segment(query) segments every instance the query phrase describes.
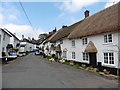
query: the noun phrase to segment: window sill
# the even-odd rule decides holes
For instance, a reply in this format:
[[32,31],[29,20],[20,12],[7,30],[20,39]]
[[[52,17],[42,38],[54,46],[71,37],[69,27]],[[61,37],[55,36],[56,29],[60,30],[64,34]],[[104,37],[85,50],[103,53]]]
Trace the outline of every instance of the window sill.
[[103,66],[114,68],[116,67],[115,64],[109,64],[103,63],[102,67]]
[[114,43],[112,42],[110,43],[103,43],[103,45],[112,45]]

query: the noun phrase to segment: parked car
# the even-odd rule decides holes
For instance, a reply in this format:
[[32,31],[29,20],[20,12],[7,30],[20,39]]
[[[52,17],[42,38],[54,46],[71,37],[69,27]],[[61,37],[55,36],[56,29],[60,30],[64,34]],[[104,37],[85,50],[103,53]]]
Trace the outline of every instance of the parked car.
[[35,50],[35,55],[40,55],[40,51],[39,50]]
[[17,52],[15,50],[11,50],[8,52],[8,56],[6,57],[10,58],[14,58],[12,59],[17,58]]

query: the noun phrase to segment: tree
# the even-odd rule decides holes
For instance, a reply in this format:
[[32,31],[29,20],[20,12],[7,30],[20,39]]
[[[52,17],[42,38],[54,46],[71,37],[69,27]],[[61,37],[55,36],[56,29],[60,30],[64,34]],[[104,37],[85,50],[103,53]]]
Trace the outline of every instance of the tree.
[[45,34],[39,34],[37,42],[38,41],[40,43],[44,42],[43,41],[43,39],[44,41],[47,36],[47,33],[43,33]]

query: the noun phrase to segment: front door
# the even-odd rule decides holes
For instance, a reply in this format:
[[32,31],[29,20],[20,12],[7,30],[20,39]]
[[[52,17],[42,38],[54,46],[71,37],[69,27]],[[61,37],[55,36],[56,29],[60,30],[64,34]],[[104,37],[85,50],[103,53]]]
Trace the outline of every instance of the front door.
[[95,67],[97,62],[96,53],[89,53],[89,57],[90,63],[91,66]]

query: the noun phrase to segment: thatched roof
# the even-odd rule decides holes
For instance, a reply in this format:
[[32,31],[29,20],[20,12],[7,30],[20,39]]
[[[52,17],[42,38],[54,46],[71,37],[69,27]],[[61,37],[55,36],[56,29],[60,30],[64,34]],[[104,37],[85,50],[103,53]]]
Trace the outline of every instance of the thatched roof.
[[92,41],[90,41],[85,49],[85,51],[83,52],[92,53],[97,52],[97,49]]
[[51,32],[46,38],[43,44],[44,44],[50,41],[54,36],[57,32]]
[[120,11],[117,10],[120,9],[119,6],[120,8],[120,2],[110,7],[95,14],[84,19],[84,21],[78,25],[68,37],[69,39],[73,39],[78,38],[89,36],[99,34],[110,32],[114,32],[119,30],[120,32],[120,23],[118,23],[118,19],[120,19],[120,15],[117,14],[120,14]]
[[82,22],[83,21],[78,21],[80,22],[75,23],[72,25],[62,28],[54,35],[50,41],[50,42],[54,42],[58,40],[62,40],[60,39],[67,37],[73,30],[78,24]]

